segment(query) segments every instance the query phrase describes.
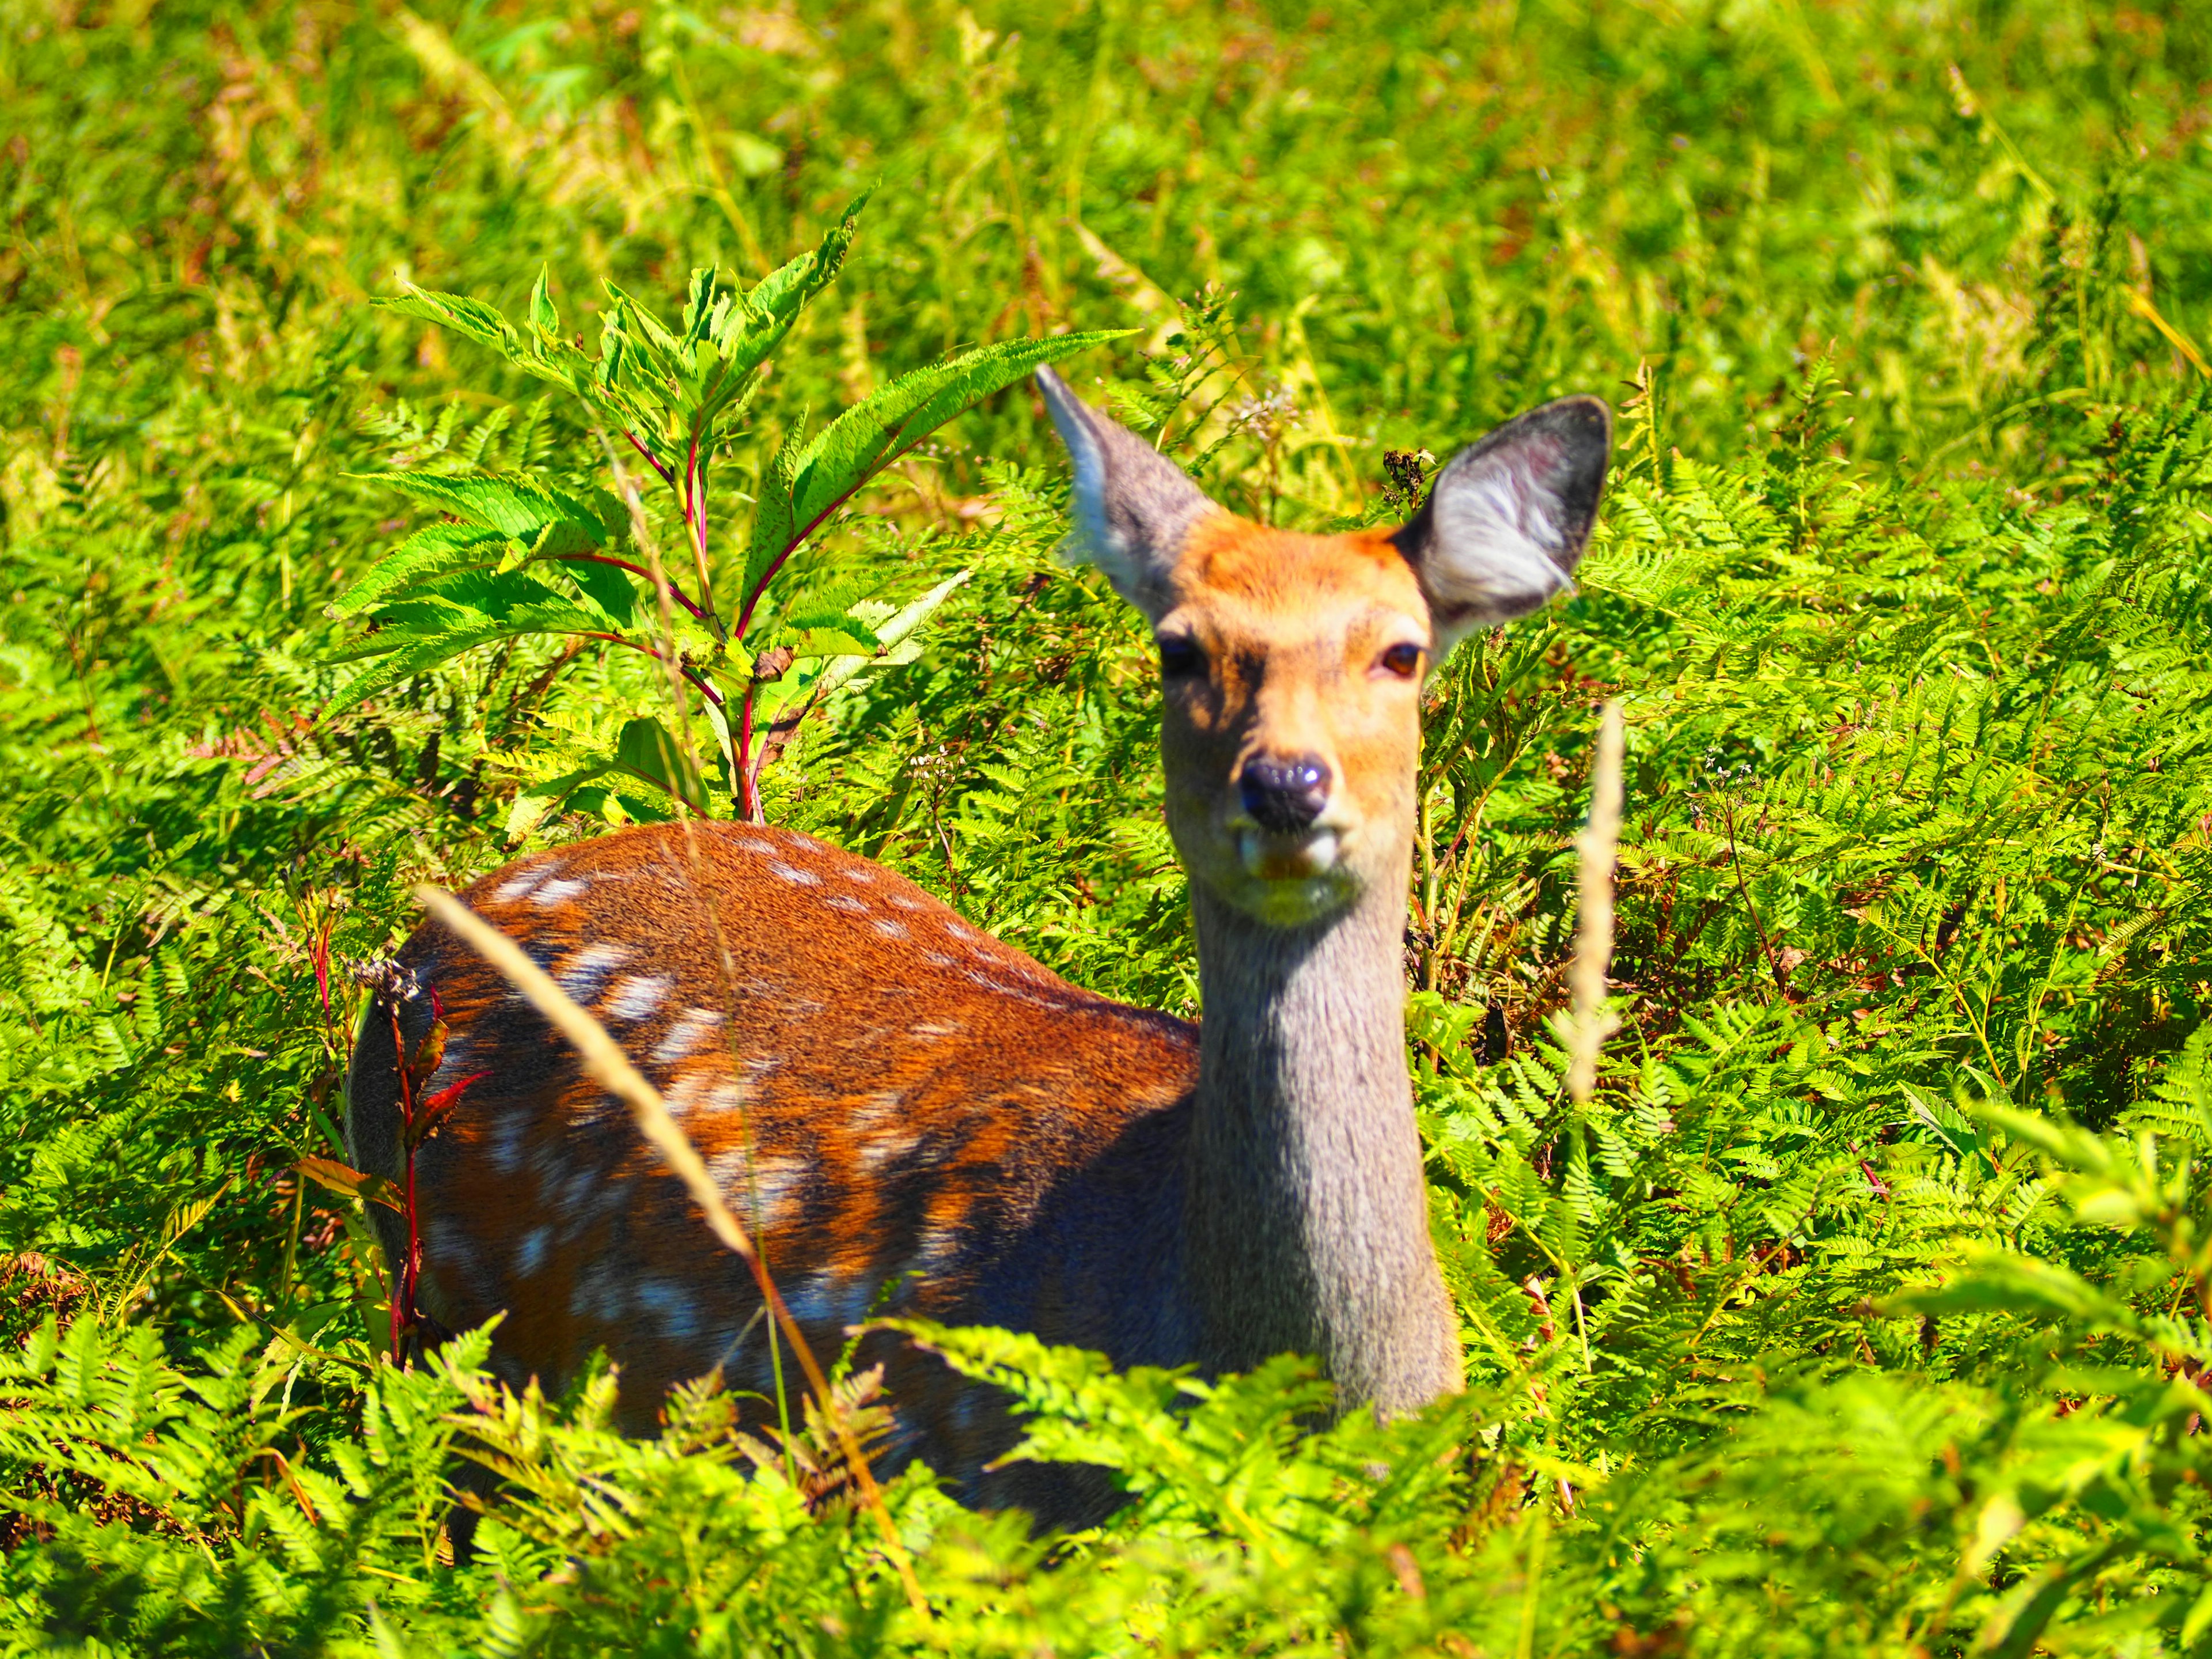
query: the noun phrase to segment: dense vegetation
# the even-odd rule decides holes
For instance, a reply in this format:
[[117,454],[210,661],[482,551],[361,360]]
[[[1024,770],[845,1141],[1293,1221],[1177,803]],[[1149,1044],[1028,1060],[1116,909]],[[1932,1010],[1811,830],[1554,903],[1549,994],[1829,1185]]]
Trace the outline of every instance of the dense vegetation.
[[[2188,0],[1510,0],[1360,6],[866,0],[775,9],[309,0],[31,1],[0,23],[0,1624],[9,1651],[321,1652],[2212,1653],[2206,1366],[2212,1362],[2212,27]],[[1066,365],[1240,511],[1318,527],[1401,514],[1419,465],[1535,400],[1591,389],[1621,407],[1620,467],[1577,599],[1462,651],[1436,680],[1407,967],[1436,1234],[1463,1312],[1471,1390],[1415,1423],[1307,1432],[1316,1386],[1295,1358],[1209,1390],[980,1333],[946,1342],[1035,1407],[1038,1443],[1120,1468],[1136,1501],[1097,1534],[1039,1541],[904,1477],[869,1514],[818,1420],[775,1446],[732,1437],[722,1396],[680,1399],[656,1443],[614,1437],[603,1383],[555,1403],[501,1396],[469,1340],[405,1371],[386,1364],[383,1279],[357,1203],[297,1173],[343,1152],[332,1125],[361,965],[414,925],[413,882],[459,883],[528,847],[738,793],[719,730],[644,651],[520,629],[356,684],[457,588],[384,614],[348,591],[463,496],[443,481],[520,475],[636,541],[688,548],[680,489],[623,499],[592,406],[391,299],[413,283],[535,318],[539,269],[567,331],[598,332],[612,284],[673,322],[695,269],[746,284],[822,241],[872,186],[842,273],[811,297],[718,454],[706,574],[745,586],[754,518],[793,499],[784,441],[952,351],[1078,330],[1134,330]],[[796,551],[727,683],[762,687],[764,812],[890,863],[1079,982],[1177,1009],[1196,994],[1180,884],[1158,816],[1147,641],[1094,574],[1056,565],[1066,476],[1033,396],[1014,385],[892,464]],[[1559,1031],[1593,733],[1610,696],[1629,730],[1612,1041],[1586,1105],[1562,1087]],[[497,1468],[475,1558],[457,1567],[445,1528],[453,1449]],[[568,596],[654,628],[652,587],[626,574]]]

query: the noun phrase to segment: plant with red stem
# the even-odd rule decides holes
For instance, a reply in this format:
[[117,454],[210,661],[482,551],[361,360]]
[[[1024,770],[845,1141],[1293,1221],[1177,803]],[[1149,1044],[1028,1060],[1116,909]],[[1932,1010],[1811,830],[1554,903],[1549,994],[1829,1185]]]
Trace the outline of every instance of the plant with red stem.
[[[934,589],[927,608],[848,600],[818,615],[781,607],[773,589],[794,554],[867,483],[957,414],[1036,368],[1119,336],[1078,333],[990,344],[899,377],[809,437],[803,417],[790,423],[759,479],[750,537],[719,540],[709,509],[714,471],[752,431],[748,415],[773,355],[807,303],[835,278],[854,236],[857,200],[818,245],[743,290],[709,269],[693,271],[682,317],[673,329],[631,295],[609,283],[597,356],[562,333],[546,272],[541,270],[522,324],[469,297],[412,288],[380,305],[454,330],[582,401],[599,433],[616,433],[672,496],[690,570],[670,571],[654,554],[649,509],[630,492],[610,451],[570,472],[593,471],[604,459],[623,494],[556,487],[536,471],[456,476],[410,469],[376,477],[443,514],[377,562],[334,607],[376,624],[346,655],[374,659],[338,693],[334,707],[354,704],[481,646],[519,637],[558,635],[607,642],[670,663],[702,700],[738,816],[762,818],[757,703],[763,686],[801,665],[778,700],[818,695],[842,679],[833,663],[864,661],[919,623],[951,586]],[[678,795],[696,796],[683,764],[639,775]],[[728,608],[717,600],[717,570],[737,597]],[[690,745],[667,741],[667,754],[688,757]]]

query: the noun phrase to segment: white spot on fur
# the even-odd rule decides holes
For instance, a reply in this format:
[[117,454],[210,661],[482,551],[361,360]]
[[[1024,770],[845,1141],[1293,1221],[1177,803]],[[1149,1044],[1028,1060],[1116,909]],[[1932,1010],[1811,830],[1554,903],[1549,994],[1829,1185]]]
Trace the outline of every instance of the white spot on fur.
[[877,878],[877,872],[867,866],[855,862],[845,865],[837,872],[846,879],[860,884],[872,884]]
[[772,860],[769,866],[771,872],[787,883],[801,885],[818,885],[821,878],[814,872],[799,869],[780,860]]
[[827,1322],[841,1329],[865,1317],[872,1297],[871,1286],[863,1280],[844,1278],[835,1267],[825,1267],[812,1273],[787,1303],[795,1317],[805,1322]]
[[870,908],[866,902],[849,895],[832,894],[823,901],[827,907],[855,915],[865,915],[869,913]]
[[887,918],[876,918],[872,924],[875,930],[886,938],[901,940],[909,939],[909,931],[904,924]]
[[534,1277],[544,1267],[551,1241],[553,1230],[550,1225],[540,1225],[524,1235],[518,1245],[515,1261],[516,1275],[525,1279]]
[[568,1215],[587,1220],[592,1212],[589,1201],[601,1180],[599,1172],[587,1167],[580,1167],[571,1171],[566,1182],[554,1198],[555,1207]]
[[887,1090],[875,1093],[855,1105],[848,1115],[847,1132],[854,1134],[866,1134],[879,1127],[898,1121],[902,1116],[906,1101],[905,1093],[896,1090]]
[[572,999],[584,1005],[594,1000],[611,973],[629,959],[630,953],[624,946],[602,943],[587,945],[568,957],[556,971],[556,981]]
[[944,925],[945,933],[953,939],[964,941],[979,939],[983,936],[975,930],[957,921],[946,921]]
[[935,951],[927,951],[923,953],[924,959],[934,965],[944,967],[957,966],[957,958],[945,952]]
[[521,1168],[526,1140],[534,1122],[533,1117],[522,1112],[508,1111],[499,1117],[493,1124],[489,1133],[489,1153],[494,1165],[501,1174],[513,1175]]
[[775,857],[785,850],[775,842],[757,836],[740,836],[732,838],[732,844],[740,850],[765,857]]
[[548,909],[557,904],[581,896],[589,890],[591,883],[586,879],[574,878],[564,878],[545,882],[530,896],[532,906]]
[[532,1174],[537,1178],[541,1190],[549,1192],[568,1173],[558,1136],[549,1135],[537,1141],[530,1149],[528,1162]]
[[793,1318],[805,1323],[817,1323],[826,1319],[829,1309],[828,1286],[824,1282],[825,1273],[818,1273],[810,1277],[805,1285],[786,1289],[785,1296],[786,1304]]
[[720,1011],[695,1007],[687,1010],[672,1026],[650,1056],[655,1063],[670,1064],[687,1057],[708,1042],[723,1023],[724,1017]]
[[588,1263],[572,1285],[568,1310],[574,1316],[595,1317],[603,1322],[613,1322],[623,1316],[626,1297],[616,1265],[604,1255]]
[[607,996],[606,1011],[613,1018],[627,1021],[641,1021],[652,1016],[673,987],[672,980],[662,975],[632,975],[616,982]]
[[749,1155],[743,1147],[720,1153],[708,1162],[709,1171],[735,1211],[757,1231],[771,1231],[782,1224],[787,1212],[795,1204],[811,1170],[811,1165],[797,1160]]
[[702,1098],[709,1094],[715,1080],[714,1074],[702,1068],[695,1068],[683,1074],[664,1094],[665,1103],[671,1115],[680,1119],[687,1116]]
[[639,1305],[655,1318],[664,1336],[672,1342],[690,1342],[700,1334],[702,1324],[694,1298],[687,1287],[676,1281],[651,1279],[641,1280],[634,1291]]
[[921,1138],[916,1134],[909,1133],[878,1135],[866,1141],[862,1147],[857,1160],[862,1169],[871,1174],[878,1173],[884,1165],[902,1160],[914,1149]]
[[449,1217],[433,1213],[422,1218],[421,1231],[425,1255],[443,1263],[449,1264],[465,1269],[473,1261],[473,1249],[459,1223]]
[[492,896],[497,902],[513,902],[530,894],[537,886],[556,874],[561,866],[556,861],[526,870],[510,878],[494,890]]
[[893,907],[912,912],[921,912],[929,908],[928,902],[908,894],[895,893],[889,896],[889,902]]
[[950,1228],[930,1226],[922,1231],[918,1264],[923,1273],[933,1275],[945,1272],[952,1265],[957,1248],[957,1237]]

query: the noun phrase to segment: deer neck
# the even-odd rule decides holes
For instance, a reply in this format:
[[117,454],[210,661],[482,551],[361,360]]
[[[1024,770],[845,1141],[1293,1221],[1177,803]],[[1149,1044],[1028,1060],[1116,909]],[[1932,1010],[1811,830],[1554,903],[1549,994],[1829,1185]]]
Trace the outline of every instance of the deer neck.
[[1194,886],[1202,995],[1200,1073],[1186,1178],[1187,1270],[1215,1369],[1239,1370],[1285,1350],[1319,1353],[1339,1387],[1340,1404],[1366,1401],[1386,1412],[1413,1408],[1460,1384],[1457,1330],[1432,1250],[1404,1043],[1403,880],[1379,884],[1352,908],[1307,929],[1286,930],[1261,925]]

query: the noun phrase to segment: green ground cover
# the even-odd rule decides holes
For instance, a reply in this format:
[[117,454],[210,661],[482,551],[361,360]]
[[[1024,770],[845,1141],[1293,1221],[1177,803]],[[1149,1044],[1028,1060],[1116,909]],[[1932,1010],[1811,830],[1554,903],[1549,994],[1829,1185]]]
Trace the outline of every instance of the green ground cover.
[[[2212,1052],[2199,1040],[2211,946],[2212,24],[2188,3],[1493,0],[1474,5],[860,3],[768,9],[32,0],[0,23],[0,1638],[9,1652],[2211,1653],[2204,1371],[2212,1357]],[[1095,1535],[1036,1541],[907,1477],[886,1494],[899,1551],[848,1498],[830,1435],[740,1443],[716,1395],[679,1400],[659,1442],[615,1437],[603,1386],[555,1404],[503,1401],[459,1350],[404,1374],[382,1364],[379,1276],[356,1205],[295,1172],[341,1152],[331,1127],[361,963],[412,926],[411,883],[457,884],[530,847],[667,810],[657,729],[705,754],[696,793],[730,811],[716,734],[642,653],[532,634],[451,655],[347,702],[364,624],[337,602],[438,509],[374,477],[529,473],[564,491],[617,489],[584,406],[422,316],[371,306],[411,282],[528,314],[541,265],[567,330],[597,337],[610,281],[672,319],[696,267],[748,283],[819,241],[871,187],[843,271],[800,314],[719,459],[709,575],[739,585],[783,441],[951,351],[1078,330],[1135,331],[1064,366],[1241,510],[1297,526],[1379,523],[1403,511],[1406,467],[1547,396],[1594,390],[1621,409],[1619,470],[1575,599],[1460,653],[1437,679],[1407,963],[1435,1231],[1464,1316],[1470,1391],[1415,1423],[1303,1432],[1315,1385],[1294,1360],[1200,1395],[977,1334],[963,1352],[1035,1405],[1040,1441],[1122,1468],[1136,1501]],[[1196,995],[1181,886],[1158,817],[1148,641],[1094,575],[1056,565],[1066,476],[1036,401],[1017,383],[887,468],[792,557],[750,647],[798,650],[762,788],[767,815],[889,862],[1079,982],[1180,1010]],[[1589,1103],[1570,1101],[1556,1045],[1597,708],[1616,696],[1629,732],[1613,1039]],[[442,1531],[452,1447],[501,1463],[477,1557],[457,1567]],[[684,534],[665,491],[643,503],[659,542]]]

